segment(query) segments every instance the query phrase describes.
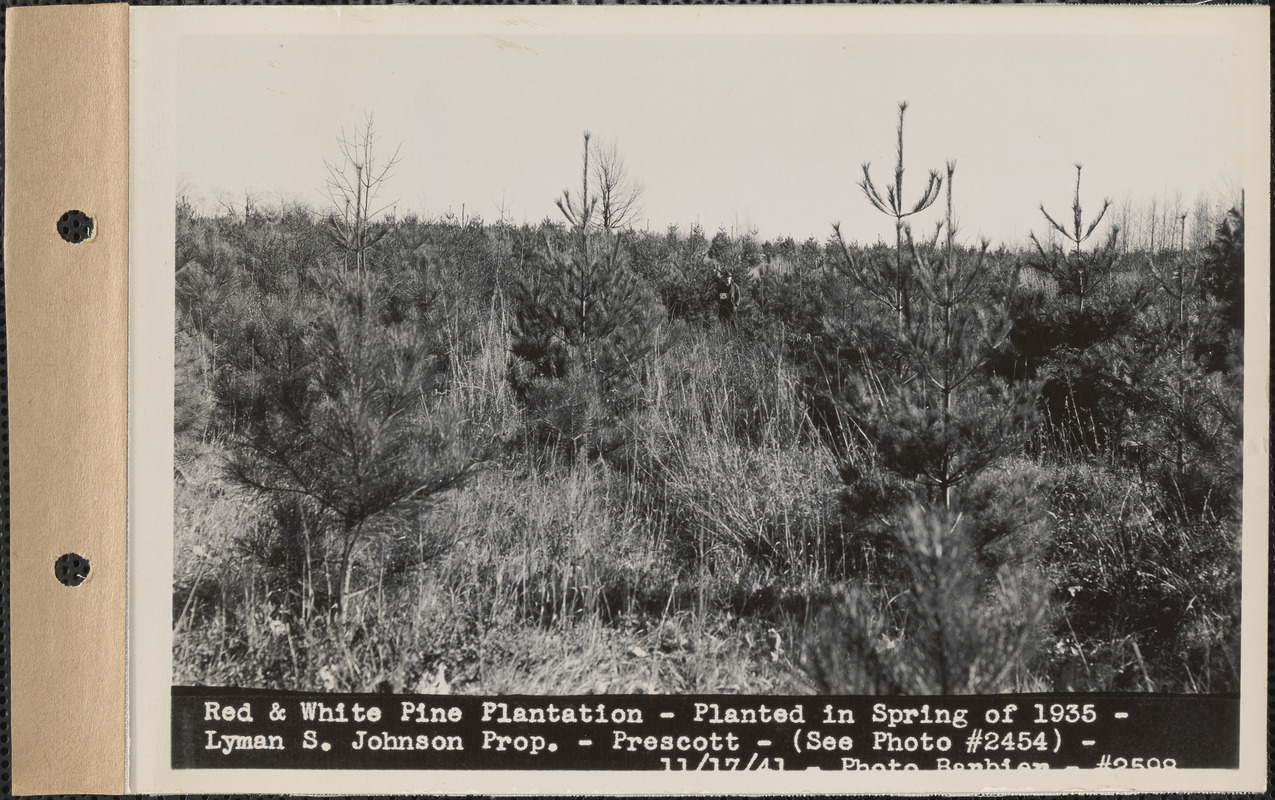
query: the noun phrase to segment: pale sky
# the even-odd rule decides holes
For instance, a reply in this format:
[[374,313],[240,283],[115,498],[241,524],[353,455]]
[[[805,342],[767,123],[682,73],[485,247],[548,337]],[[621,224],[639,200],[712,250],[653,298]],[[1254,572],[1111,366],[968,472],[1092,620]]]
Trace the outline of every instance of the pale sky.
[[[1096,209],[1104,196],[1137,203],[1177,192],[1189,203],[1201,192],[1228,200],[1242,186],[1241,117],[1234,42],[1220,35],[688,35],[516,35],[194,36],[181,39],[177,82],[177,169],[181,188],[200,200],[252,191],[262,196],[300,198],[322,209],[323,160],[337,158],[336,136],[372,114],[385,156],[401,143],[400,164],[382,196],[400,210],[436,216],[450,210],[495,220],[502,198],[516,222],[559,218],[553,202],[565,187],[577,187],[582,131],[616,141],[631,174],[646,185],[641,227],[700,224],[708,233],[750,222],[763,237],[826,238],[835,219],[857,240],[893,239],[892,221],[869,206],[857,186],[865,160],[881,190],[892,180],[897,102],[909,101],[905,134],[905,202],[917,197],[928,171],[956,159],[955,205],[964,235],[1014,243],[1045,229],[1037,205],[1069,219],[1076,161],[1085,165],[1082,201]],[[926,228],[941,214],[937,207],[917,218]]]

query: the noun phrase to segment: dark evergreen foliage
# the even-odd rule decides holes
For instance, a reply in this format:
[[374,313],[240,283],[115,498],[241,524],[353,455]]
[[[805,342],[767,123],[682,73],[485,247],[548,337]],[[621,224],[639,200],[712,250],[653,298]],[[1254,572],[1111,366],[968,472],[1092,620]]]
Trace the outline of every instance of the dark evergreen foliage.
[[231,365],[215,386],[217,400],[231,433],[229,471],[237,482],[292,504],[299,497],[325,520],[312,536],[334,535],[340,552],[338,605],[350,589],[351,560],[362,538],[390,518],[414,512],[446,490],[458,486],[469,473],[469,462],[446,425],[429,406],[434,369],[423,338],[411,322],[388,323],[385,293],[374,275],[332,272],[324,285],[323,296],[270,297],[238,330],[238,340],[227,350]]
[[533,420],[532,437],[572,457],[579,455],[591,458],[608,455],[627,441],[624,423],[637,404],[644,362],[657,344],[659,317],[654,294],[630,266],[619,235],[581,232],[556,246],[548,237],[538,269],[514,286],[510,382]]

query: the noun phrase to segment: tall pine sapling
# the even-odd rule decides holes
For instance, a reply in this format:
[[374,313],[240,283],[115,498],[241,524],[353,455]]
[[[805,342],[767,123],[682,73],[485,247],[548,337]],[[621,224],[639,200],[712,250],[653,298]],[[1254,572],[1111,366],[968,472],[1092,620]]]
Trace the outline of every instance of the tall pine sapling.
[[987,289],[989,267],[986,241],[975,251],[964,250],[956,242],[957,227],[952,204],[954,161],[947,164],[947,200],[944,224],[931,241],[918,244],[907,230],[908,245],[916,266],[915,275],[921,294],[905,331],[904,354],[909,371],[917,380],[896,384],[880,395],[881,410],[862,421],[888,469],[919,485],[951,511],[955,506],[954,489],[1021,445],[1032,418],[1033,387],[1010,384],[990,374],[987,367],[993,352],[1007,341],[1010,325],[1007,311],[990,301]]
[[1112,224],[1105,235],[1098,234],[1107,217],[1111,201],[1104,201],[1098,213],[1087,219],[1080,199],[1082,166],[1077,163],[1071,220],[1066,225],[1039,207],[1053,234],[1045,240],[1032,233],[1033,252],[1022,265],[1045,278],[1044,285],[1056,291],[1023,291],[1021,285],[1014,299],[1017,306],[1013,349],[1029,370],[1046,378],[1042,391],[1042,407],[1047,415],[1049,435],[1044,441],[1067,453],[1080,449],[1094,456],[1111,454],[1124,436],[1129,417],[1123,412],[1131,373],[1122,336],[1135,322],[1146,300],[1143,282],[1120,278],[1123,262],[1118,245],[1121,230]]
[[1150,253],[1147,266],[1155,284],[1155,294],[1143,317],[1143,347],[1148,359],[1136,378],[1152,414],[1142,415],[1144,435],[1137,443],[1168,471],[1162,474],[1182,510],[1203,511],[1211,494],[1226,495],[1215,491],[1234,477],[1235,453],[1223,443],[1237,440],[1239,424],[1235,360],[1221,355],[1239,353],[1240,333],[1228,329],[1225,304],[1210,295],[1208,280],[1216,274],[1210,256],[1218,248],[1228,248],[1234,228],[1225,222],[1218,228],[1218,238],[1202,253],[1187,248],[1185,238],[1185,213],[1177,218],[1176,249]]
[[907,103],[902,101],[899,105],[895,172],[893,185],[887,185],[884,197],[872,181],[869,162],[862,165],[864,178],[859,185],[866,198],[877,210],[894,219],[896,238],[893,265],[856,259],[842,237],[839,224],[834,224],[834,235],[839,247],[841,258],[838,267],[858,282],[873,297],[893,311],[896,317],[897,331],[901,339],[910,311],[910,295],[912,284],[904,249],[904,220],[929,208],[938,198],[942,180],[937,170],[930,170],[924,193],[908,208],[903,199],[904,151],[903,126]]
[[467,478],[472,467],[452,429],[431,404],[432,361],[415,325],[385,323],[386,297],[375,277],[346,273],[323,282],[323,297],[267,298],[234,350],[238,367],[219,384],[216,398],[234,423],[228,471],[237,482],[284,503],[298,497],[317,513],[325,529],[314,534],[335,536],[339,562],[334,606],[345,619],[357,547],[373,532],[385,530]]
[[1188,255],[1185,244],[1185,213],[1177,218],[1180,233],[1176,252],[1168,259],[1160,257],[1153,246],[1148,256],[1148,266],[1156,282],[1160,301],[1153,306],[1155,339],[1162,349],[1162,359],[1170,364],[1170,393],[1173,398],[1170,429],[1172,467],[1180,481],[1186,468],[1185,451],[1186,427],[1189,423],[1192,387],[1195,382],[1194,346],[1201,322],[1199,303],[1201,261]]
[[565,247],[547,234],[537,269],[515,286],[510,378],[517,393],[553,444],[578,455],[603,456],[624,439],[616,428],[636,403],[639,375],[655,340],[658,318],[654,293],[631,267],[620,234],[592,222],[600,199],[590,191],[590,133],[585,133],[580,193],[565,191],[556,203],[571,227]]
[[574,197],[569,189],[564,190],[562,195],[554,202],[571,227],[582,240],[586,237],[593,225],[593,217],[599,201],[597,195],[589,188],[591,143],[592,134],[587,130],[583,134],[581,185],[579,193]]
[[1077,175],[1070,228],[1055,220],[1041,203],[1040,211],[1052,228],[1070,244],[1070,251],[1057,243],[1042,243],[1033,231],[1030,235],[1040,260],[1029,262],[1029,266],[1052,277],[1057,283],[1060,294],[1067,296],[1076,304],[1077,311],[1083,314],[1093,295],[1111,279],[1117,265],[1119,228],[1111,226],[1106,240],[1087,253],[1081,248],[1093,235],[1111,206],[1110,199],[1104,199],[1102,207],[1089,223],[1085,223],[1080,196],[1082,164],[1075,164]]
[[989,357],[1008,340],[1010,321],[1007,311],[989,300],[988,242],[984,239],[974,253],[956,245],[957,224],[952,203],[955,162],[947,162],[946,216],[942,229],[942,245],[936,249],[938,235],[928,248],[917,245],[908,231],[909,245],[917,264],[917,279],[925,302],[908,338],[909,359],[920,380],[914,399],[925,403],[925,434],[912,437],[921,459],[914,467],[925,483],[937,490],[944,506],[953,509],[953,489],[1020,445],[1031,421],[1034,392],[1028,385],[1012,386],[988,374]]
[[1242,198],[1241,203],[1229,210],[1217,226],[1212,240],[1206,245],[1203,281],[1205,292],[1219,304],[1224,323],[1239,335],[1244,329],[1244,206]]
[[216,399],[228,421],[231,478],[266,495],[278,511],[301,504],[297,517],[318,522],[299,526],[306,552],[328,552],[327,541],[334,539],[338,574],[330,608],[348,620],[354,568],[361,544],[376,533],[386,534],[468,477],[473,464],[432,391],[437,369],[429,348],[432,333],[427,315],[397,296],[395,282],[372,262],[370,249],[384,234],[384,227],[373,225],[372,199],[396,159],[376,168],[371,122],[353,142],[342,138],[342,151],[353,176],[329,168],[337,182],[329,186],[339,210],[328,222],[337,233],[345,264],[337,268],[313,268],[305,281],[284,284],[254,300],[235,323],[237,339],[227,350],[233,360],[216,386]]
[[[848,508],[869,510],[887,520],[892,558],[901,568],[879,589],[857,586],[825,613],[808,649],[813,676],[826,691],[942,694],[1023,689],[1050,621],[1049,587],[1035,562],[1034,531],[1029,525],[1008,527],[979,502],[976,480],[995,463],[1020,449],[1034,418],[1034,386],[1001,380],[988,366],[994,352],[1006,342],[1010,328],[1009,314],[992,299],[987,242],[972,250],[958,246],[953,200],[955,163],[947,163],[946,214],[932,238],[919,242],[904,228],[917,294],[900,330],[900,367],[897,374],[865,374],[851,381],[845,407],[881,467],[912,485],[911,491],[874,491],[873,482],[850,458],[842,458],[842,476],[848,487]],[[1015,506],[1019,500],[1008,497],[994,505]]]

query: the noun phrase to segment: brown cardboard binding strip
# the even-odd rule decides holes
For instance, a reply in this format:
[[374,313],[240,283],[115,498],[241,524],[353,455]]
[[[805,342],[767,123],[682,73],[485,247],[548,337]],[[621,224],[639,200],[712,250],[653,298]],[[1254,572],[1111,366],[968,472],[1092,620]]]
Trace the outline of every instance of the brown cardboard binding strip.
[[[5,216],[4,252],[9,373],[11,512],[12,777],[15,794],[123,793],[125,786],[127,282],[128,274],[129,9],[126,5],[9,8],[6,13]],[[91,241],[69,244],[58,236],[56,220],[68,210],[83,210],[97,222]],[[57,557],[73,551],[91,560],[89,579],[74,589],[57,582],[53,568]]]

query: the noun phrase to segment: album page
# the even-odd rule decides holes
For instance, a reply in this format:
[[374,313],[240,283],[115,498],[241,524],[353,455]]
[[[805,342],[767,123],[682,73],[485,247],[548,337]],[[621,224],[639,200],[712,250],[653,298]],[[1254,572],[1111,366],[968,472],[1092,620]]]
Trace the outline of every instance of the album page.
[[1262,7],[135,8],[131,13],[131,207],[129,449],[129,790],[137,792],[696,794],[1261,791],[1265,783],[1269,325],[1269,9]]

